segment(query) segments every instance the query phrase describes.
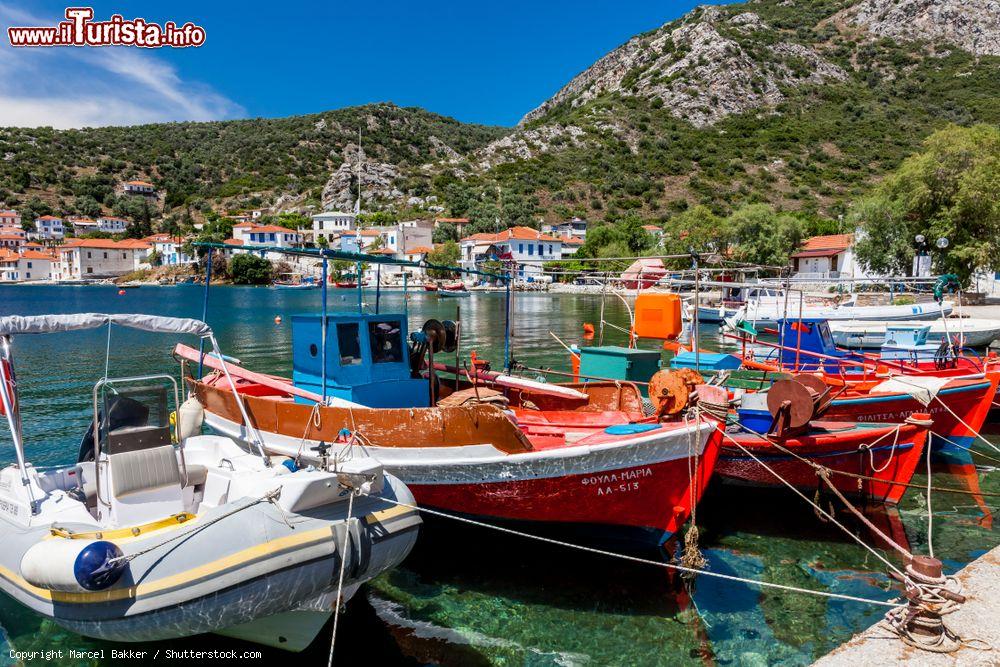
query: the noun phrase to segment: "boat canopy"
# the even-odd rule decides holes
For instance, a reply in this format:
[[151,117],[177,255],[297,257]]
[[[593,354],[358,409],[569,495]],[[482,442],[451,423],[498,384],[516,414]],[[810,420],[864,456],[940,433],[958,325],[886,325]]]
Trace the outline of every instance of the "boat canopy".
[[32,316],[12,316],[0,317],[0,336],[26,334],[53,333],[99,328],[110,323],[130,328],[152,332],[190,334],[201,336],[209,336],[213,332],[205,322],[196,319],[159,316],[144,314],[120,314],[80,313],[78,314],[55,314]]

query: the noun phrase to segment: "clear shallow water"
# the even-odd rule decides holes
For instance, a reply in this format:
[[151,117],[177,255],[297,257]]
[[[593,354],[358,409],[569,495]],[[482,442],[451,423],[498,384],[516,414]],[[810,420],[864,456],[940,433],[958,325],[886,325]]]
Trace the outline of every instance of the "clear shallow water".
[[[666,570],[571,551],[439,520],[427,522],[414,552],[402,567],[368,584],[350,604],[339,633],[338,661],[375,660],[380,664],[564,665],[569,664],[720,664],[724,665],[807,664],[879,618],[882,608],[756,589],[704,577],[686,585]],[[713,486],[698,509],[701,543],[713,571],[876,599],[889,599],[894,593],[878,562],[791,494]],[[71,462],[90,417],[89,396],[94,382],[104,374],[106,331],[17,338],[15,343],[29,458],[40,466]],[[259,372],[290,373],[290,314],[316,311],[320,293],[251,288],[213,287],[209,320],[225,352]],[[0,315],[98,311],[200,317],[203,291],[197,286],[143,287],[120,296],[113,287],[0,287]],[[513,354],[528,366],[567,368],[567,355],[548,333],[581,345],[582,323],[599,321],[600,297],[579,295],[518,294]],[[503,295],[487,293],[452,301],[421,292],[409,295],[410,323],[415,328],[429,317],[450,318],[460,306],[463,320],[463,348],[497,361],[503,356]],[[935,494],[935,553],[955,570],[1000,542],[1000,533],[972,497]],[[111,649],[129,646],[89,640],[65,631],[0,595],[0,623],[5,641],[16,650],[104,649],[107,665]],[[169,353],[176,338],[114,329],[109,364],[111,375],[179,371]],[[911,489],[899,510],[873,514],[916,552],[927,552],[924,499]],[[941,469],[934,473],[937,485],[962,488],[974,474],[985,491],[1000,492],[1000,473],[982,469],[962,476]],[[259,648],[212,635],[155,644],[152,649]],[[328,631],[302,656],[303,664],[326,664]],[[354,310],[356,291],[331,290],[331,309]],[[622,304],[606,301],[606,318],[622,326],[628,321]],[[401,292],[382,294],[381,312],[403,309]],[[4,459],[13,459],[5,429],[0,439]],[[625,337],[609,329],[605,343],[622,343]],[[714,331],[704,329],[701,343],[713,344]],[[288,654],[264,650],[264,654],[287,661]],[[80,664],[67,656],[57,664]],[[0,662],[10,660],[1,646]]]

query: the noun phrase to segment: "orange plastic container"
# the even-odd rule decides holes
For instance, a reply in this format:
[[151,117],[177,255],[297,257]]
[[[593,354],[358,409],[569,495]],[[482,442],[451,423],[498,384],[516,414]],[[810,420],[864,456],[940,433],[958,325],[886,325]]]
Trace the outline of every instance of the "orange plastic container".
[[681,300],[679,295],[670,293],[656,293],[642,292],[637,296],[634,309],[635,316],[634,333],[639,338],[666,340],[676,339],[682,331],[681,312]]

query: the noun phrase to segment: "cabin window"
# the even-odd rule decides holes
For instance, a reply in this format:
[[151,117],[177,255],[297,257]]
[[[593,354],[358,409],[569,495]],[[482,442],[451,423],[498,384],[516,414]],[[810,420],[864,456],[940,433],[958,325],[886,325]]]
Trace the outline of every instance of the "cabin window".
[[359,336],[359,324],[353,323],[342,323],[337,325],[337,334],[339,349],[341,366],[359,365],[362,363],[362,359]]
[[402,339],[401,332],[401,323],[397,319],[387,321],[373,321],[369,323],[369,332],[373,363],[397,363],[403,361]]

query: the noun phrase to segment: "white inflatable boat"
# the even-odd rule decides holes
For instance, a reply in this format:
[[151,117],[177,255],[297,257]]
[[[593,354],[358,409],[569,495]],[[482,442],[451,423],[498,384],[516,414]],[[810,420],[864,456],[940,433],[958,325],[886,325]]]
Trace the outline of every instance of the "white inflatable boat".
[[332,612],[364,582],[398,564],[413,547],[420,521],[415,511],[395,503],[414,504],[408,489],[363,455],[300,469],[291,459],[250,453],[225,437],[200,435],[203,415],[193,400],[176,409],[179,396],[176,379],[167,375],[99,380],[88,398],[95,415],[73,464],[42,470],[25,461],[17,383],[13,365],[12,336],[118,325],[150,331],[197,335],[209,340],[221,360],[211,329],[201,321],[140,315],[80,315],[0,318],[0,406],[11,431],[17,461],[0,471],[0,588],[26,607],[79,634],[115,641],[140,642],[213,632],[290,650],[302,650],[312,641]]

